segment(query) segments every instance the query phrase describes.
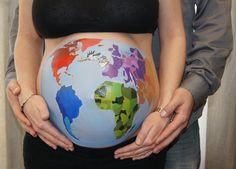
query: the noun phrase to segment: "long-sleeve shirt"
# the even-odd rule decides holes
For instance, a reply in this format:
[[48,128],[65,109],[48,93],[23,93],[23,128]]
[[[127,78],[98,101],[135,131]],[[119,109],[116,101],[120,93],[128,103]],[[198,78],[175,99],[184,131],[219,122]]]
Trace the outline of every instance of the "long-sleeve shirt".
[[[231,0],[182,0],[182,5],[187,44],[186,65],[184,75],[181,83],[181,87],[185,88],[192,94],[195,103],[193,112],[190,119],[189,126],[200,117],[207,98],[207,97],[215,92],[219,88],[227,57],[228,57],[232,49],[233,45],[231,17]],[[18,23],[18,8],[16,8],[15,15],[13,19],[10,34],[10,54],[8,59],[6,75],[6,83],[15,77],[14,57],[13,53],[14,45],[17,33]],[[154,34],[153,43],[153,51],[154,59],[157,71],[158,73],[159,63],[159,55],[160,51],[159,44],[158,28]],[[197,5],[197,10],[195,13],[195,5]]]
[[[233,42],[231,18],[231,0],[182,0],[182,7],[186,34],[187,46],[186,65],[184,75],[180,86],[186,89],[192,94],[195,102],[193,112],[190,119],[189,124],[190,125],[202,115],[202,112],[208,96],[214,94],[220,85],[227,58],[232,50],[233,46]],[[153,41],[154,43],[153,50],[155,63],[157,71],[159,66],[159,39],[154,37]],[[197,10],[195,13],[195,6],[197,6]],[[158,36],[158,29],[155,35]]]

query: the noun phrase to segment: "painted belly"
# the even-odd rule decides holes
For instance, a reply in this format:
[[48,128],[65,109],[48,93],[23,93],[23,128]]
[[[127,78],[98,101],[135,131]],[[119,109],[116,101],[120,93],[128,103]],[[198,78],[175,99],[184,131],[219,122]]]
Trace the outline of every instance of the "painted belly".
[[42,68],[40,80],[41,95],[46,99],[50,113],[50,119],[52,123],[74,143],[81,146],[99,148],[112,146],[120,143],[133,136],[140,126],[143,121],[155,104],[151,93],[156,92],[155,84],[150,83],[152,78],[148,71],[147,67],[151,65],[140,50],[126,44],[116,41],[104,39],[80,39],[67,42],[58,47],[53,53],[49,55]]

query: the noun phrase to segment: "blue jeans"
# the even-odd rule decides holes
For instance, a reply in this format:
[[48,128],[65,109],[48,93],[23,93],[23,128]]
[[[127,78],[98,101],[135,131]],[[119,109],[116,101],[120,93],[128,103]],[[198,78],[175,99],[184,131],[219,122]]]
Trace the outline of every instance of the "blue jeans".
[[200,155],[200,145],[199,128],[198,121],[196,121],[175,141],[168,147],[166,157],[166,162],[165,169],[198,169],[200,165],[201,156]]

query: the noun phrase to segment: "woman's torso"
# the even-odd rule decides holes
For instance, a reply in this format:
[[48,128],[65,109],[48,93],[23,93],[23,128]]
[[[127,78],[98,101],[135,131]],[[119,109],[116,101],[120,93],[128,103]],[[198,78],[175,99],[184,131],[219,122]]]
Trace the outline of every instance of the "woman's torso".
[[[135,82],[133,87],[136,91],[136,102],[140,107],[139,111],[140,112],[136,111],[136,116],[132,117],[132,124],[135,120],[139,123],[138,126],[139,126],[144,119],[148,112],[142,113],[143,112],[155,108],[158,97],[158,91],[159,87],[158,80],[155,70],[155,65],[154,67],[151,45],[152,47],[152,33],[148,32],[144,29],[141,29],[145,32],[132,32],[132,29],[128,29],[125,31],[130,31],[129,33],[125,32],[114,32],[117,30],[110,28],[104,29],[104,33],[102,27],[100,27],[97,32],[95,28],[95,30],[89,30],[92,32],[87,32],[82,30],[77,32],[70,31],[57,33],[52,35],[49,32],[45,33],[45,49],[37,80],[37,91],[41,94],[46,98],[48,93],[54,97],[54,102],[50,102],[52,97],[48,97],[47,103],[49,107],[50,115],[50,119],[52,119],[57,127],[62,130],[63,130],[61,126],[58,121],[63,121],[64,127],[67,126],[68,128],[63,131],[67,136],[72,139],[75,143],[80,144],[80,143],[79,138],[73,137],[71,132],[77,129],[71,122],[76,122],[75,117],[79,117],[78,115],[66,115],[69,117],[65,117],[65,112],[63,115],[62,110],[69,109],[65,106],[70,104],[69,103],[64,106],[60,106],[57,101],[61,99],[66,95],[75,94],[79,95],[77,91],[80,87],[82,91],[84,88],[88,88],[89,84],[86,85],[86,83],[96,82],[97,80],[91,81],[92,78],[99,79],[97,72],[93,70],[94,66],[89,62],[88,58],[85,62],[83,62],[76,56],[73,61],[71,60],[70,64],[65,65],[60,67],[62,71],[57,70],[58,72],[56,73],[60,79],[59,79],[54,76],[55,74],[54,69],[50,67],[54,64],[53,59],[50,60],[50,57],[55,59],[56,55],[52,55],[61,51],[65,51],[65,45],[71,42],[78,40],[84,40],[88,42],[92,40],[101,40],[107,45],[100,51],[99,44],[93,48],[87,48],[87,51],[82,51],[85,53],[94,52],[94,50],[98,50],[97,53],[104,53],[105,48],[108,52],[109,47],[105,47],[110,43],[116,44],[125,50],[133,48],[137,49],[137,51],[141,52],[144,60],[145,70],[143,78],[137,83]],[[124,82],[120,81],[120,78],[113,77],[106,75],[107,81],[114,83],[121,82],[126,86],[122,90],[130,89],[132,85],[130,87],[126,82],[129,75],[130,82],[135,81],[135,77],[137,77],[138,70],[129,71],[132,69],[127,66],[122,68],[125,70],[117,70],[119,71],[123,71],[124,78],[123,76]],[[82,146],[102,147],[106,147],[106,144],[109,146],[119,143],[130,137],[126,133],[127,137],[122,140],[122,137],[117,143],[113,140],[109,145],[109,141],[103,141],[107,143],[103,143],[97,145],[94,143],[88,143],[87,146],[85,141],[81,144]],[[117,107],[108,109],[115,114],[112,119],[113,123],[117,122],[124,121],[122,114],[116,117],[117,113]],[[69,83],[73,83],[70,88],[76,93],[70,92],[59,95],[58,93],[52,92],[55,88],[58,90],[70,86]],[[99,136],[99,133],[93,133],[91,128],[88,130],[85,129],[79,133],[84,131],[85,133],[77,135],[83,136],[90,132],[91,137],[87,137],[94,140],[92,141],[99,142],[99,137],[97,141],[95,136]],[[82,74],[83,78],[80,79],[91,79],[86,82],[81,83],[80,81],[72,80],[73,79],[79,78],[78,74]],[[90,98],[85,97],[88,100],[98,106],[94,99],[96,99],[96,91],[95,94]],[[96,119],[90,119],[85,123],[92,125],[96,123]],[[79,67],[79,64],[85,64],[87,62],[86,70]],[[130,126],[130,124],[128,130],[135,128],[136,131],[139,127],[138,127],[134,125]],[[56,115],[55,116],[55,111],[61,112],[59,114],[64,118],[62,119]],[[80,112],[80,118],[86,121],[86,115],[82,115]],[[50,76],[54,82],[50,81],[46,83],[50,78],[48,74],[54,74]],[[44,95],[42,93],[41,86],[45,87]],[[132,101],[128,102],[122,102],[123,105],[127,104],[131,104]],[[109,65],[114,67],[114,56],[111,64]],[[100,127],[99,123],[98,125],[94,125],[94,129]],[[141,114],[139,115],[141,119],[138,119],[137,113]],[[120,131],[113,129],[114,133]],[[79,93],[83,95],[89,94],[88,93]],[[97,73],[87,72],[90,70]],[[77,110],[78,111],[82,109],[73,109],[73,111]],[[113,135],[117,135],[124,136],[121,134],[117,134],[117,133]],[[56,103],[57,108],[52,105]],[[89,111],[88,103],[87,105],[87,111]],[[80,100],[82,106],[83,99]],[[102,109],[100,106],[100,110],[104,110],[104,106]],[[77,83],[84,84],[80,86]],[[64,100],[63,102],[68,102],[68,100]],[[106,137],[106,134],[100,134]],[[102,71],[101,77],[104,75]],[[100,120],[106,123],[107,118],[105,121]],[[104,131],[99,129],[96,131]],[[40,35],[43,35],[43,30]],[[77,73],[73,75],[72,73],[79,72]],[[112,122],[107,121],[108,124]],[[125,25],[119,25],[124,27]],[[57,29],[61,29],[58,26]],[[77,87],[74,87],[76,83]],[[98,117],[95,114],[94,117]],[[130,135],[133,135],[135,131],[134,132]],[[131,52],[130,56],[133,54]],[[69,66],[73,64],[74,66]],[[65,82],[63,85],[63,80]],[[97,84],[98,86],[102,84]],[[51,91],[53,94],[50,94]],[[127,44],[127,48],[125,47]],[[94,116],[92,115],[90,118]],[[61,54],[58,55],[62,56]]]

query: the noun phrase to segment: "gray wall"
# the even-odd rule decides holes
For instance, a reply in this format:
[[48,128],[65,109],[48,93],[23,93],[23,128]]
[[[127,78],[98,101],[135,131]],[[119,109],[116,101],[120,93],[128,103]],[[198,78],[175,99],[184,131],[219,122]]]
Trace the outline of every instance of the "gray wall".
[[[227,62],[226,68],[223,76],[222,83],[220,88],[214,96],[209,98],[208,124],[207,129],[207,138],[206,165],[206,169],[236,169],[236,50],[234,50],[231,55]],[[233,4],[233,11],[232,11],[234,31],[234,38],[236,35],[236,4],[235,0],[232,0]],[[236,39],[234,39],[234,48],[236,48]]]
[[[7,44],[5,43],[7,38],[5,35],[5,32],[7,32],[7,27],[4,25],[8,22],[7,15],[8,17],[7,13],[8,9],[7,10],[8,5],[8,1],[6,0],[0,0],[0,44],[0,68],[1,66],[0,73],[0,82],[3,82],[4,80],[4,69],[2,69],[5,65],[5,56],[7,53]],[[2,154],[1,153],[0,164],[0,168],[1,168],[5,169],[7,165],[6,161],[7,157],[6,142],[7,141],[5,136],[6,132],[6,116],[5,114],[6,110],[5,103],[4,88],[4,84],[2,83],[0,83],[0,134],[0,151]]]
[[0,160],[0,169],[23,169],[22,152],[22,146],[23,132],[16,121],[13,114],[10,110],[9,106],[6,102],[5,95],[4,76],[6,59],[8,55],[8,37],[10,22],[17,0],[0,0],[0,151],[1,155]]

